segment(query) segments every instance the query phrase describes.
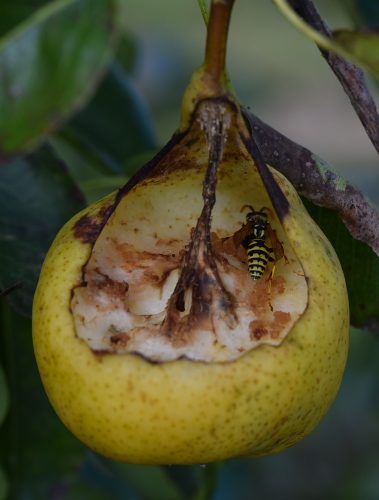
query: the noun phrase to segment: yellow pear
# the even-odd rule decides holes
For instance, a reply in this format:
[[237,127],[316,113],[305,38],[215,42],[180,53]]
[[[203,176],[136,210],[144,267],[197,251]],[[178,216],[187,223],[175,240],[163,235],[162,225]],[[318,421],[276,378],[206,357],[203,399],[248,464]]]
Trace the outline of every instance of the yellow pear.
[[[66,426],[93,450],[116,460],[145,464],[204,463],[240,456],[257,456],[278,452],[296,443],[315,427],[332,402],[339,387],[346,360],[348,341],[348,302],[343,273],[332,246],[307,213],[297,193],[287,179],[272,169],[263,170],[252,156],[251,139],[236,104],[228,97],[213,99],[198,99],[192,112],[187,114],[182,128],[162,151],[124,188],[89,207],[68,222],[58,234],[45,260],[36,292],[33,313],[33,338],[39,370],[51,403]],[[251,272],[258,258],[248,249],[265,244],[268,250],[257,279]],[[260,239],[256,213],[266,214]]]
[[340,264],[329,242],[308,215],[292,185],[282,175],[265,165],[236,103],[225,88],[224,70],[227,29],[233,0],[213,0],[209,23],[205,63],[196,73],[184,97],[180,129],[168,144],[121,190],[96,203],[69,221],[57,236],[45,260],[36,291],[33,310],[33,337],[38,367],[50,401],[65,425],[93,450],[117,460],[145,464],[204,463],[240,456],[257,456],[277,452],[299,441],[314,428],[337,394],[347,355],[349,314],[346,288]]

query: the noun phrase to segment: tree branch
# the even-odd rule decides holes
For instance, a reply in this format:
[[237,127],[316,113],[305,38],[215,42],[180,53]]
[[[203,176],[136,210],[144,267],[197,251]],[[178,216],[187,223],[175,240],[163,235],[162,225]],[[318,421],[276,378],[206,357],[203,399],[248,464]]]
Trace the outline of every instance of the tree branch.
[[244,108],[243,113],[250,126],[251,132],[259,148],[265,162],[275,168],[289,179],[299,193],[317,205],[335,210],[339,215],[353,237],[369,245],[379,257],[379,214],[361,192],[333,171],[332,167],[319,157],[304,147],[297,144],[266,124]]
[[[379,154],[379,115],[373,98],[365,82],[364,74],[362,70],[352,63],[333,53],[320,49],[323,56],[340,82],[351,102],[367,134]],[[331,31],[328,25],[322,18],[311,0],[288,0],[288,2],[297,13],[310,25],[319,32],[327,37],[331,37]]]

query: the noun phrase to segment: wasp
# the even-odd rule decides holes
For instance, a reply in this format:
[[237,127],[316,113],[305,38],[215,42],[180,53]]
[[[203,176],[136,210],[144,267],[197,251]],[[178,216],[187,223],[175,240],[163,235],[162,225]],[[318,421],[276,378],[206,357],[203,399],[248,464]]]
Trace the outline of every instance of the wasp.
[[275,262],[284,257],[287,262],[282,244],[278,238],[274,229],[272,229],[268,221],[268,213],[272,211],[268,207],[263,207],[257,211],[250,205],[243,205],[241,212],[247,208],[250,210],[246,216],[246,223],[233,235],[233,241],[236,248],[242,244],[247,253],[247,259],[249,274],[253,280],[259,280],[265,272],[269,262],[274,262],[269,278],[271,291],[271,284],[275,271]]

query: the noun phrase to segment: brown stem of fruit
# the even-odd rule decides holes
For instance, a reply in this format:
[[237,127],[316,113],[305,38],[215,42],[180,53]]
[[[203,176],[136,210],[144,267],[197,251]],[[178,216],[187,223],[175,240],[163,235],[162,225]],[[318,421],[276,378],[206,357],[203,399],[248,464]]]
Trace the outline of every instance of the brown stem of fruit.
[[[355,65],[339,56],[330,52],[320,49],[321,53],[342,85],[352,104],[366,132],[377,152],[379,153],[379,115],[373,98],[366,84],[363,71]],[[327,24],[320,15],[312,1],[313,0],[289,0],[289,3],[296,12],[311,26],[325,36],[330,37],[332,32]]]
[[[189,244],[182,262],[180,276],[173,293],[168,302],[166,318],[162,326],[163,330],[168,337],[182,337],[191,327],[193,323],[206,320],[212,316],[211,311],[217,316],[221,314],[224,320],[232,327],[235,323],[235,316],[233,300],[221,281],[212,249],[211,236],[211,217],[216,198],[217,173],[219,165],[222,159],[224,147],[230,122],[230,116],[227,108],[216,101],[208,101],[203,108],[200,119],[202,128],[207,135],[209,152],[208,165],[203,184],[203,194],[204,205],[196,226],[192,231]],[[185,294],[188,289],[192,294],[192,302],[189,314],[181,318],[181,314],[185,309]]]
[[209,75],[211,79],[220,89],[220,94],[225,93],[225,64],[227,41],[230,18],[234,0],[212,0],[211,8],[207,30],[207,37],[205,58],[204,65],[204,72]]

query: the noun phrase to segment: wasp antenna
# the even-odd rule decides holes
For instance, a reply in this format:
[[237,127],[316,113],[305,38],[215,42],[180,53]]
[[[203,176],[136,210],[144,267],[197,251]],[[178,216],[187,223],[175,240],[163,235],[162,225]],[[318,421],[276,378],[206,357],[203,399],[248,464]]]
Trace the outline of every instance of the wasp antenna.
[[268,215],[270,215],[272,218],[274,214],[273,215],[273,210],[269,207],[262,207],[259,211],[259,212],[263,212],[266,211]]
[[240,213],[241,213],[247,208],[248,208],[253,212],[255,212],[254,206],[253,208],[251,205],[245,204],[247,205],[245,205],[240,209]]

